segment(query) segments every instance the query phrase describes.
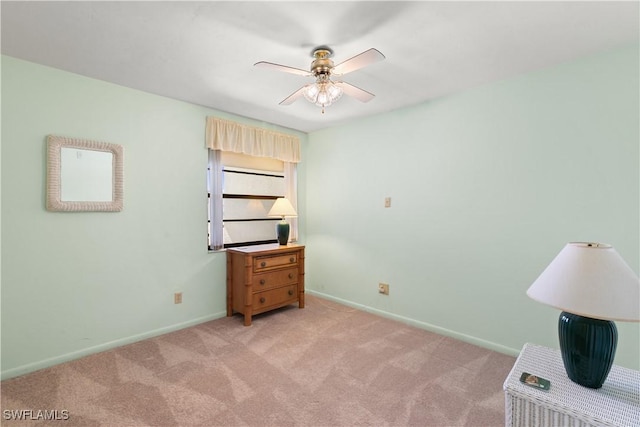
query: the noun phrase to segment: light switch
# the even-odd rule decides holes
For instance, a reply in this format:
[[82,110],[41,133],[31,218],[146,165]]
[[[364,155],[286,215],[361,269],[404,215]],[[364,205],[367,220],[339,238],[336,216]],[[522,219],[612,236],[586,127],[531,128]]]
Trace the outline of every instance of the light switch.
[[386,209],[387,208],[391,207],[391,199],[390,197],[386,197],[384,201],[384,205]]

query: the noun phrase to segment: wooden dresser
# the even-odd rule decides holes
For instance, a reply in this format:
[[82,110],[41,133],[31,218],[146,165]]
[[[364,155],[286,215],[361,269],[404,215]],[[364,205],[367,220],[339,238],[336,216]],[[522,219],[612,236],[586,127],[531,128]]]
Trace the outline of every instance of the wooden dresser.
[[235,312],[244,314],[244,325],[250,327],[252,320],[251,316],[298,302],[299,308],[304,308],[304,246],[291,244],[284,246],[276,244],[268,244],[227,249],[227,316],[232,316]]

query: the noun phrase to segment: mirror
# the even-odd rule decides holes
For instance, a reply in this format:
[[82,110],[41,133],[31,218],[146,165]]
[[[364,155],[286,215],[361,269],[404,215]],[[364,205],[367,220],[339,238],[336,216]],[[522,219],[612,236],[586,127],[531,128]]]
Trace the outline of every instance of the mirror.
[[46,208],[51,211],[121,211],[123,207],[123,149],[120,145],[101,142],[55,136],[50,135],[47,140],[47,193]]

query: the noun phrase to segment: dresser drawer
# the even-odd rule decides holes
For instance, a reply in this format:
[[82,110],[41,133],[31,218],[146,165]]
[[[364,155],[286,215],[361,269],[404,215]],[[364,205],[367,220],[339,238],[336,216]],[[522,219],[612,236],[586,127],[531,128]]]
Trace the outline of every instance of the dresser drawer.
[[298,254],[294,252],[276,255],[268,256],[263,256],[255,257],[253,264],[254,272],[268,271],[268,270],[285,267],[290,265],[297,264],[298,260]]
[[290,269],[277,270],[265,273],[257,274],[253,276],[253,292],[259,292],[281,286],[295,284],[298,280],[298,268],[288,268]]
[[253,294],[253,299],[252,304],[254,313],[258,313],[269,310],[278,306],[283,306],[294,302],[298,300],[297,289],[297,285],[291,285]]

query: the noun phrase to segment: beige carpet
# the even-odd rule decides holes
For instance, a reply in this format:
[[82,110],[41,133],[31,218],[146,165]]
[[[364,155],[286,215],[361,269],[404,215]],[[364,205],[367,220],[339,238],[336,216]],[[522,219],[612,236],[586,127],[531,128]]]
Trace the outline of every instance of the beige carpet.
[[[1,382],[2,425],[105,426],[504,426],[504,399],[502,384],[516,359],[313,296],[307,295],[307,307],[301,310],[294,306],[254,317],[252,327],[243,327],[241,315],[216,320]],[[11,420],[19,414],[28,417],[27,421]],[[59,418],[52,421],[32,418]]]

